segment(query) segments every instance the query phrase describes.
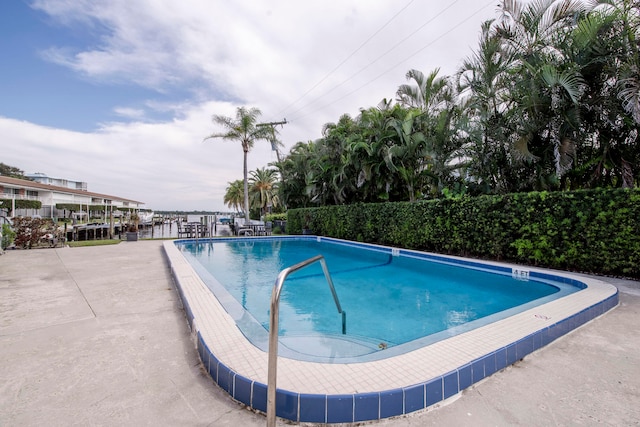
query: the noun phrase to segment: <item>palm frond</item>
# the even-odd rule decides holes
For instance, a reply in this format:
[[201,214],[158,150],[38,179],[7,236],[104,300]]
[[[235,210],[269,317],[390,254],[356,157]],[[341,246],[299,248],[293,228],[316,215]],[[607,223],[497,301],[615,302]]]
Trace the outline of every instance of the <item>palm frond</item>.
[[513,155],[515,159],[522,161],[537,161],[541,159],[534,155],[529,151],[528,144],[531,138],[530,133],[519,138],[513,145]]
[[621,89],[618,94],[618,98],[622,101],[622,105],[626,112],[630,114],[637,124],[640,124],[640,77],[636,66],[630,67],[626,77],[620,80],[619,85]]
[[582,76],[578,72],[567,70],[563,70],[559,72],[557,68],[549,64],[542,65],[541,74],[544,81],[549,87],[558,86],[562,87],[567,94],[571,99],[573,103],[578,103],[581,92],[581,88],[584,83]]
[[561,177],[565,173],[572,168],[576,155],[576,143],[571,139],[565,136],[560,142],[557,147],[556,170],[557,177]]

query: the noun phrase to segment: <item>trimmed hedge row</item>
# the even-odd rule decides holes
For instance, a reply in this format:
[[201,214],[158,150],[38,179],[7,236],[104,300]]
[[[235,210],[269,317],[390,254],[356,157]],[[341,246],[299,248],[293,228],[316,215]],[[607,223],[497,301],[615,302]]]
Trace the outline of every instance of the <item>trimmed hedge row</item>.
[[0,199],[0,208],[10,210],[12,207],[13,203],[15,203],[15,209],[40,209],[42,205],[41,201],[34,200],[16,199],[15,201],[11,199]]
[[596,189],[571,192],[538,192],[470,198],[444,199],[413,203],[360,204],[289,210],[287,220],[287,233],[297,234],[307,227],[315,234],[345,239],[434,252],[507,261],[560,269],[640,278],[640,190],[608,189]]

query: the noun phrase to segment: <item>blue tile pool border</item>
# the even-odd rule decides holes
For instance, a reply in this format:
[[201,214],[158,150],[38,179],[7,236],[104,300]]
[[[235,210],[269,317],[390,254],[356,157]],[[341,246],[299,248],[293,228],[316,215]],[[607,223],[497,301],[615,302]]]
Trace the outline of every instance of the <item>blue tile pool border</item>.
[[[619,298],[617,290],[612,295],[576,313],[547,326],[512,343],[475,359],[454,370],[419,383],[383,391],[346,394],[313,394],[277,389],[276,396],[276,416],[296,422],[331,423],[348,423],[377,420],[407,414],[428,408],[454,396],[495,373],[502,370],[618,305]],[[222,364],[204,340],[200,331],[195,330],[197,351],[204,366],[213,380],[235,400],[257,411],[266,412],[267,400],[267,385],[247,378]],[[506,272],[510,271],[509,267],[487,264],[472,260],[466,260],[400,249],[401,254],[421,257]],[[167,255],[179,295],[182,301],[188,323],[193,330],[195,317],[178,276],[173,269],[171,257]],[[558,280],[582,288],[588,287],[581,280],[545,273],[531,271],[531,276],[545,279]],[[349,245],[361,245],[384,251],[390,248],[326,238],[321,238]],[[299,236],[255,237],[246,239],[265,239],[302,238]],[[314,235],[306,239],[318,239]],[[217,241],[232,239],[216,238]],[[175,242],[184,242],[190,240],[176,240]]]

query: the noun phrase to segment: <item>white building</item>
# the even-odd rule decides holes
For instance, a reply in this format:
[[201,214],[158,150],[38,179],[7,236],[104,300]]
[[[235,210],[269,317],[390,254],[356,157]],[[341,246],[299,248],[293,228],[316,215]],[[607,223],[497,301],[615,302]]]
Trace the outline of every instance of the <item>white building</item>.
[[[44,218],[61,218],[70,213],[67,209],[57,209],[56,205],[62,204],[67,205],[79,205],[78,213],[91,211],[116,212],[121,208],[137,210],[144,208],[144,202],[136,201],[115,196],[95,193],[80,189],[74,189],[63,186],[53,185],[3,176],[0,176],[0,216],[6,216],[9,211],[13,211],[11,216],[28,216],[39,215]],[[26,200],[41,201],[41,209],[25,208],[19,208],[15,203],[20,200]]]
[[24,175],[36,182],[44,184],[78,190],[87,191],[87,183],[85,182],[76,181],[59,178],[52,178],[43,173],[38,172],[31,174]]

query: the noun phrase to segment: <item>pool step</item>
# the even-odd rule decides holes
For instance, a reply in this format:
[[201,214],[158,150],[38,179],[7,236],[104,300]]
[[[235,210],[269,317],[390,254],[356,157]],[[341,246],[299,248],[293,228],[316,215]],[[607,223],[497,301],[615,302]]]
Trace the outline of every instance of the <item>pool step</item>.
[[280,355],[287,357],[295,357],[292,353],[318,357],[320,359],[326,359],[338,361],[343,358],[349,358],[361,356],[377,352],[385,349],[394,345],[394,343],[357,336],[337,334],[294,334],[294,335],[279,336],[280,345],[283,347]]

